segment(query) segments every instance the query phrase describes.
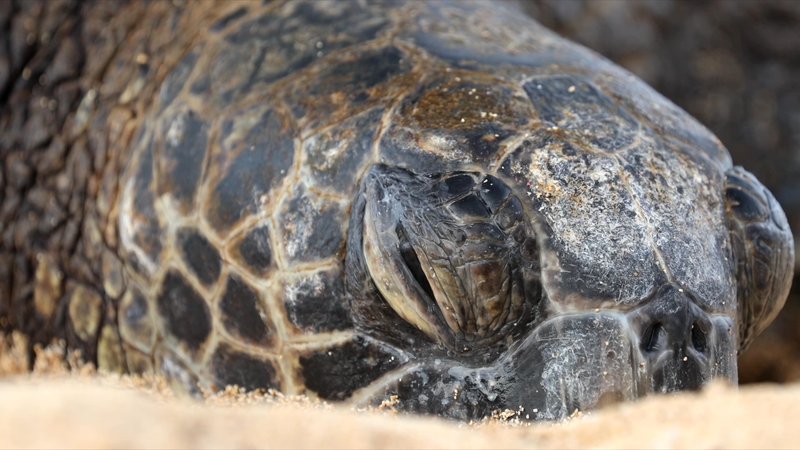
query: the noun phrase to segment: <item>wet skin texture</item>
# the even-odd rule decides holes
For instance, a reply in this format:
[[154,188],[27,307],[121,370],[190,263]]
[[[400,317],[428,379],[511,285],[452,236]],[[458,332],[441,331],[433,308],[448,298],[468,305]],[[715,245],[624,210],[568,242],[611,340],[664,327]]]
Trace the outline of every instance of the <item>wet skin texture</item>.
[[[785,217],[770,193],[748,172],[733,165],[725,148],[704,127],[631,75],[585,49],[561,39],[509,6],[455,2],[409,3],[297,2],[234,5],[223,2],[211,8],[162,2],[103,8],[12,5],[3,23],[15,30],[34,25],[71,40],[40,40],[14,57],[2,94],[24,106],[2,109],[4,123],[15,124],[4,141],[0,318],[3,330],[23,329],[35,343],[60,337],[103,369],[139,373],[158,372],[193,392],[236,384],[365,405],[398,395],[400,409],[466,420],[485,416],[497,409],[524,410],[523,418],[553,420],[612,402],[700,386],[716,377],[736,382],[736,355],[778,314],[789,288],[793,246]],[[109,17],[126,39],[92,39],[94,26]],[[66,54],[48,75],[38,60],[62,50]],[[67,56],[94,44],[111,50],[79,52],[86,60]],[[25,74],[15,58],[29,61]]]

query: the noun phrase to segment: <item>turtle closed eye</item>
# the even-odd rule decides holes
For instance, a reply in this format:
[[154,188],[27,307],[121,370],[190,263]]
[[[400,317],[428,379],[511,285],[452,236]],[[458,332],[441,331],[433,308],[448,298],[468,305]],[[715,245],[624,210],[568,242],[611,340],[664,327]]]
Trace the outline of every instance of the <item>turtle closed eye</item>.
[[420,262],[418,255],[409,241],[405,230],[402,225],[398,225],[395,230],[398,240],[398,248],[402,259],[410,271],[414,279],[429,297],[429,299],[434,299],[434,295],[433,290]]
[[[456,172],[449,174],[415,174],[404,169],[377,165],[371,170],[363,182],[360,195],[364,203],[363,209],[355,209],[352,223],[348,270],[349,279],[369,279],[353,286],[374,286],[376,295],[371,296],[363,290],[353,290],[353,303],[364,319],[363,328],[372,328],[376,322],[400,319],[423,333],[434,343],[461,352],[466,348],[476,350],[499,344],[508,345],[531,321],[535,303],[542,297],[538,284],[538,258],[528,258],[526,242],[536,245],[521,205],[504,180],[475,173]],[[381,329],[381,338],[398,338],[382,335],[387,332]],[[398,326],[393,326],[391,332],[400,333]]]

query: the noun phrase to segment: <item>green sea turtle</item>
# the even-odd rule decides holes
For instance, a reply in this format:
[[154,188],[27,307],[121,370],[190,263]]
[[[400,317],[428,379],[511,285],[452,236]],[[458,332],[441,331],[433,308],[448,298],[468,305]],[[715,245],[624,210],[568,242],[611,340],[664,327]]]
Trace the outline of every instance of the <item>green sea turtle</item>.
[[736,354],[778,314],[790,286],[794,244],[783,213],[771,194],[743,168],[733,166],[726,150],[710,132],[635,77],[597,55],[546,30],[509,4],[452,2],[313,2],[251,3],[4,3],[3,87],[2,251],[0,255],[0,325],[26,332],[34,343],[60,337],[104,370],[162,373],[191,390],[235,384],[371,405],[396,394],[398,409],[464,419],[483,417],[498,409],[513,409],[528,419],[554,420],[610,402],[700,386],[714,378],[736,381]]

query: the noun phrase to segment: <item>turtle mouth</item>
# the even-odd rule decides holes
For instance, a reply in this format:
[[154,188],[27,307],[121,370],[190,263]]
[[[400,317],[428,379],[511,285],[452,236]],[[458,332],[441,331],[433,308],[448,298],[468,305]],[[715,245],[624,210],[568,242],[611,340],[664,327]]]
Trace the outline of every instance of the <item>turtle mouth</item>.
[[[539,325],[519,345],[501,358],[503,371],[514,375],[516,381],[509,386],[508,406],[519,405],[541,411],[540,419],[555,420],[567,417],[576,410],[586,411],[624,400],[631,400],[649,395],[699,389],[713,379],[727,380],[733,384],[737,383],[736,338],[733,317],[707,313],[685,297],[681,292],[668,286],[660,290],[656,299],[629,311],[573,312],[552,317]],[[526,379],[530,384],[518,382]]]
[[[677,335],[669,334],[680,325],[663,319],[661,323],[656,323],[654,312],[646,305],[631,311],[581,311],[551,317],[534,328],[531,332],[493,362],[483,366],[467,365],[463,359],[428,357],[393,374],[378,392],[398,394],[402,406],[412,411],[425,411],[464,420],[484,417],[497,410],[512,410],[529,420],[558,421],[569,417],[577,411],[589,411],[654,394],[697,388],[714,378],[736,382],[735,338],[727,331],[734,323],[728,316],[708,317],[703,353],[687,347],[691,342],[676,346]],[[379,402],[384,398],[379,394],[372,402]]]
[[[735,338],[728,332],[733,325],[732,319],[722,316],[709,318],[703,353],[669,333],[680,324],[645,324],[642,320],[653,313],[645,307],[627,313],[613,311],[573,313],[555,316],[541,323],[515,347],[501,357],[495,365],[485,369],[475,370],[455,383],[480,392],[487,401],[495,399],[497,408],[526,411],[528,419],[555,421],[569,417],[577,411],[589,411],[654,394],[697,389],[713,379],[721,379],[736,384],[736,365]],[[474,380],[503,379],[493,382],[493,388]],[[464,369],[451,370],[447,373],[460,373]]]

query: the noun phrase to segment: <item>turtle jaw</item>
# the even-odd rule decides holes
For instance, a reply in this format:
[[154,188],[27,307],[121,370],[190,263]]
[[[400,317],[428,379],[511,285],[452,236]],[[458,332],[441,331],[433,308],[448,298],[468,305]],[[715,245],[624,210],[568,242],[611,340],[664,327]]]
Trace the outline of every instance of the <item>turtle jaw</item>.
[[558,315],[540,324],[528,337],[501,359],[502,371],[510,376],[505,403],[511,409],[538,410],[537,419],[559,420],[579,411],[596,409],[619,401],[634,400],[648,395],[698,389],[714,379],[726,380],[733,384],[737,383],[736,340],[734,322],[731,317],[707,314],[689,304],[672,311],[668,317],[658,313],[670,310],[670,298],[662,297],[629,312],[610,311],[574,313]]
[[523,409],[535,420],[560,420],[568,417],[576,411],[584,411],[594,409],[607,403],[634,399],[640,396],[640,373],[637,369],[637,354],[631,333],[623,316],[615,313],[586,313],[558,315],[542,323],[524,340],[501,359],[499,366],[511,377],[505,402],[509,409]]
[[[462,360],[433,357],[422,359],[387,378],[384,386],[370,388],[368,397],[358,400],[378,406],[388,395],[398,395],[400,409],[412,412],[434,414],[461,420],[479,419],[499,410],[514,410],[522,420],[555,421],[566,419],[578,411],[590,411],[623,401],[631,401],[649,395],[696,388],[714,379],[721,379],[736,383],[736,368],[735,337],[727,331],[734,325],[732,319],[724,316],[709,317],[706,346],[703,352],[666,345],[663,349],[648,347],[650,338],[668,345],[669,338],[666,334],[657,336],[649,330],[654,314],[649,304],[632,311],[590,311],[559,314],[541,323],[529,334],[491,364],[475,367]],[[665,333],[674,327],[665,326]]]

